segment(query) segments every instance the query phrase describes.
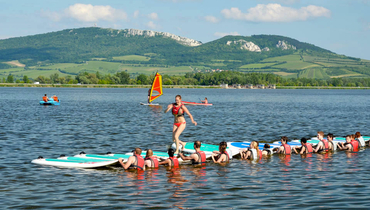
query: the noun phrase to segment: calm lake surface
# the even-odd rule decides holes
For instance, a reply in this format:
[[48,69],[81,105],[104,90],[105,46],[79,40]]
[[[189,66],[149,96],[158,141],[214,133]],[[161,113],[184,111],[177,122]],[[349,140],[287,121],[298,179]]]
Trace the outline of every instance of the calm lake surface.
[[[158,151],[166,151],[171,142],[173,116],[169,113],[163,114],[165,107],[174,100],[175,95],[181,94],[184,100],[197,102],[205,97],[215,105],[210,107],[187,106],[199,126],[194,126],[187,116],[187,127],[180,139],[184,141],[191,141],[199,140],[205,143],[217,144],[221,141],[246,141],[257,140],[265,142],[274,142],[284,135],[292,139],[316,136],[317,131],[331,132],[339,137],[359,131],[364,135],[370,136],[370,90],[235,90],[213,89],[164,89],[165,95],[156,100],[163,107],[140,106],[138,103],[147,101],[147,89],[95,89],[43,88],[0,88],[0,192],[1,208],[28,209],[32,208],[55,209],[111,209],[115,208],[142,209],[233,209],[248,208],[265,209],[278,208],[337,209],[370,208],[370,148],[355,153],[336,152],[330,155],[321,155],[315,154],[308,158],[293,155],[289,160],[276,155],[257,163],[234,159],[226,167],[211,163],[204,167],[183,166],[180,170],[171,171],[164,167],[142,173],[126,172],[118,167],[85,170],[60,168],[35,165],[29,162],[41,155],[48,158],[56,158],[63,154],[71,156],[83,151],[87,153],[102,154],[107,152],[124,153],[131,151],[134,147],[149,148]],[[45,93],[58,95],[61,101],[61,106],[51,107],[41,107],[39,102]]]

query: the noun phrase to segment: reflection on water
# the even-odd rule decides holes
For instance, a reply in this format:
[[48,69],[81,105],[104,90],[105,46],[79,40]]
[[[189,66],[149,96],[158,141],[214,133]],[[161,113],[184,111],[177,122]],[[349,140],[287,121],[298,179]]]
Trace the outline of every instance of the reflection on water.
[[[230,163],[221,165],[210,163],[205,166],[197,166],[185,165],[178,169],[160,168],[143,172],[125,171],[120,167],[84,170],[76,169],[64,169],[34,165],[29,162],[41,155],[45,157],[57,157],[61,154],[74,155],[82,151],[88,153],[103,154],[109,151],[115,153],[126,153],[136,147],[164,151],[171,142],[173,116],[163,113],[163,109],[174,100],[174,96],[180,93],[185,101],[195,101],[206,96],[214,107],[187,106],[199,125],[188,125],[181,137],[184,141],[191,142],[197,140],[207,143],[217,144],[221,141],[244,141],[257,140],[271,143],[284,135],[292,139],[315,136],[317,131],[322,130],[341,136],[359,131],[364,134],[370,135],[368,128],[370,116],[369,108],[370,100],[370,91],[362,90],[211,90],[187,89],[165,89],[163,96],[156,100],[162,106],[140,106],[139,102],[147,99],[147,89],[85,89],[43,88],[0,88],[0,149],[1,199],[3,208],[69,209],[86,209],[90,208],[109,209],[117,208],[128,209],[222,209],[234,209],[253,208],[257,209],[296,208],[370,208],[369,197],[370,190],[369,165],[370,148],[356,153],[339,152],[320,154],[264,157],[255,161],[244,161],[234,158]],[[37,105],[41,96],[46,93],[58,95],[62,102],[61,106],[45,107]],[[361,120],[352,121],[353,116],[361,116]]]

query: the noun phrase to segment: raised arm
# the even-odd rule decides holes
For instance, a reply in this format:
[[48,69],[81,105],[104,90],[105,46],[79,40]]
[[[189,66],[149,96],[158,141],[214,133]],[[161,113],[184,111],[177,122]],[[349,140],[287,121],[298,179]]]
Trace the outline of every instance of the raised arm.
[[184,104],[182,107],[182,108],[184,112],[188,115],[192,122],[196,127],[197,123],[198,122],[194,121],[193,117],[189,111],[185,106]]
[[173,108],[173,104],[169,104],[167,107],[167,109],[163,112],[166,113],[171,109]]

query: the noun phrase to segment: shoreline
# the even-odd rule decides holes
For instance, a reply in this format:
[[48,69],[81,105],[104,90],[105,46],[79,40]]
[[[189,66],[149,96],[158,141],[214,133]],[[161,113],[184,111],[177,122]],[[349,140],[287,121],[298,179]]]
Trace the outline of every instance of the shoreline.
[[[65,88],[149,88],[152,86],[150,85],[132,85],[102,84],[83,84],[79,85],[75,84],[42,84],[8,83],[0,83],[0,87],[32,87]],[[319,86],[276,86],[276,89],[370,89],[370,87],[341,87]],[[190,85],[163,85],[163,88],[181,88],[190,89],[188,88],[197,89],[224,89],[223,87],[217,86]],[[237,89],[235,88],[227,88],[230,89]],[[252,89],[255,90],[261,90],[259,89]],[[252,90],[250,89],[244,89],[247,90]]]

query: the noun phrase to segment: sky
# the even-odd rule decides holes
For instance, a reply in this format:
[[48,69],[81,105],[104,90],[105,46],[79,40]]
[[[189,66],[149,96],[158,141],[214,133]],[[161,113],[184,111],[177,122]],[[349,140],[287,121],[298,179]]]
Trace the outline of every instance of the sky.
[[285,36],[318,46],[339,54],[370,60],[370,0],[104,0],[62,0],[0,0],[0,39],[38,34],[74,28],[97,26],[102,28],[151,30],[170,33],[200,41],[204,43],[218,39],[226,35],[237,35],[246,36],[264,34]]

